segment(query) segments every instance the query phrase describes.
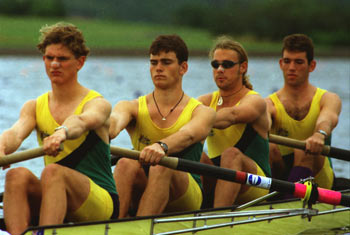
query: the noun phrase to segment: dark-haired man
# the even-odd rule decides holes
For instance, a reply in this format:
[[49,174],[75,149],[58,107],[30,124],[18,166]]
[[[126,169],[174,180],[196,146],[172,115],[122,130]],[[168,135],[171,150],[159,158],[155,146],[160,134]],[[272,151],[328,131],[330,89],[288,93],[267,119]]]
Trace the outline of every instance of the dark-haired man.
[[116,104],[111,115],[110,137],[115,138],[125,127],[128,132],[134,149],[141,151],[139,161],[123,158],[119,160],[115,169],[114,175],[120,199],[120,217],[128,216],[129,208],[137,209],[137,216],[159,214],[163,212],[195,210],[200,208],[202,201],[201,181],[199,175],[174,170],[158,165],[159,161],[166,155],[175,156],[199,162],[203,147],[202,141],[206,138],[212,126],[215,116],[214,110],[204,106],[199,101],[186,95],[182,88],[182,79],[188,68],[188,49],[183,40],[178,35],[161,35],[154,40],[150,48],[150,71],[154,88],[153,92],[132,101],[122,101]]
[[321,187],[331,189],[334,180],[334,176],[330,159],[321,155],[324,144],[330,144],[332,130],[336,127],[341,109],[341,100],[336,94],[314,86],[309,81],[309,74],[314,71],[316,64],[314,57],[314,48],[312,40],[308,36],[301,34],[292,34],[284,38],[283,42],[282,57],[279,62],[284,78],[284,87],[272,94],[266,99],[272,120],[272,126],[271,133],[284,136],[295,139],[306,141],[306,147],[305,151],[274,144],[270,144],[270,159],[273,175],[278,178],[295,182],[310,176],[314,177],[317,184]]

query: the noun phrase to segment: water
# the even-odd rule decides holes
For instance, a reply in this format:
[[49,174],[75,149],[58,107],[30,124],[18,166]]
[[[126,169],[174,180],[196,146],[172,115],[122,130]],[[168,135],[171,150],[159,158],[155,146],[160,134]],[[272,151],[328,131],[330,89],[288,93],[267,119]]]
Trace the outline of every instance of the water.
[[[87,87],[99,91],[114,105],[119,101],[125,99],[129,100],[152,91],[153,85],[149,75],[149,63],[147,57],[90,57],[79,74],[79,81]],[[46,75],[42,59],[38,57],[23,57],[1,56],[0,61],[0,133],[11,126],[18,118],[20,109],[26,100],[35,98],[50,89],[50,83]],[[349,102],[350,98],[350,59],[343,59],[322,58],[317,61],[317,68],[311,75],[310,80],[315,85],[336,93],[342,98],[343,106],[338,125],[333,134],[333,146],[350,150],[350,118]],[[278,63],[278,58],[250,58],[248,72],[255,90],[265,97],[283,85],[283,79]],[[189,62],[189,70],[183,80],[183,88],[188,95],[195,97],[215,90],[216,86],[212,78],[212,72],[207,58],[192,58]],[[43,166],[42,157],[11,165],[12,167],[23,166],[30,168],[39,177]],[[350,178],[350,162],[333,159],[336,176]],[[128,148],[132,146],[127,134],[124,130],[117,138],[112,141],[112,145]],[[23,143],[20,150],[38,147],[35,133],[32,133]],[[6,170],[0,173],[0,192],[3,191]]]

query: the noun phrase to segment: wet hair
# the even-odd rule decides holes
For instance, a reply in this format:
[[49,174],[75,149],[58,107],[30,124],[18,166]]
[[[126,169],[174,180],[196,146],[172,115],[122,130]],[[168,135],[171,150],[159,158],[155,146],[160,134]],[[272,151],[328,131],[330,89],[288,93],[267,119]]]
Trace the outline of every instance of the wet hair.
[[173,52],[175,53],[178,60],[178,64],[180,64],[184,62],[184,61],[188,61],[188,56],[189,54],[188,49],[184,41],[177,35],[160,35],[153,41],[148,52],[153,55],[158,55],[162,52],[168,53],[169,52]]
[[292,52],[306,52],[306,56],[309,64],[314,58],[314,47],[312,39],[307,36],[303,34],[294,34],[286,36],[283,40],[282,56],[285,50]]
[[[236,52],[237,52],[239,59],[239,63],[247,62],[248,64],[248,55],[243,46],[238,42],[232,39],[231,37],[227,36],[221,36],[216,39],[216,40],[213,47],[212,48],[209,53],[210,60],[211,59],[213,59],[214,53],[217,49],[232,50]],[[242,78],[243,85],[247,87],[249,89],[253,90],[253,87],[249,80],[249,76],[245,72],[243,75],[243,80]]]
[[85,44],[85,40],[82,33],[75,25],[68,23],[63,22],[59,22],[51,26],[45,25],[40,30],[41,35],[39,39],[39,43],[37,47],[42,54],[44,54],[47,46],[54,44],[62,44],[70,50],[74,55],[76,59],[82,56],[87,56],[90,50]]

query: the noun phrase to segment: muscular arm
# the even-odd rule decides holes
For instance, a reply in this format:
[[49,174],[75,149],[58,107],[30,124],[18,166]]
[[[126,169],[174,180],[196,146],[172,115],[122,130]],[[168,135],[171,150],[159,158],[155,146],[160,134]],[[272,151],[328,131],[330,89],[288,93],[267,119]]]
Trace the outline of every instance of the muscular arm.
[[338,122],[339,115],[341,111],[341,101],[338,95],[330,92],[326,92],[323,96],[320,103],[320,113],[317,120],[315,127],[314,134],[307,139],[306,140],[306,151],[311,153],[318,154],[322,151],[323,145],[324,147],[325,136],[317,131],[321,130],[325,131],[329,136],[332,131],[336,126]]
[[179,152],[183,150],[187,147],[197,142],[202,141],[206,138],[210,131],[214,123],[215,117],[215,111],[208,107],[201,105],[196,108],[192,115],[191,121],[185,125],[177,132],[171,135],[166,138],[161,140],[168,144],[169,150],[168,154]]
[[20,116],[18,120],[14,124],[12,127],[5,131],[0,136],[0,156],[12,153],[17,150],[25,138],[27,138],[29,134],[33,131],[36,125],[36,112],[35,114],[36,100],[30,100],[25,103],[22,108],[20,112]]
[[264,100],[260,96],[256,95],[249,95],[242,99],[240,105],[232,107],[227,107],[220,109],[217,113],[215,122],[214,127],[220,129],[224,129],[234,124],[241,123],[252,123],[266,111],[266,104]]
[[44,139],[43,147],[46,154],[54,156],[58,154],[59,147],[61,143],[68,139],[75,139],[81,136],[85,132],[89,130],[96,130],[97,133],[103,133],[103,126],[107,127],[106,128],[106,134],[99,136],[106,142],[108,142],[108,132],[109,122],[108,122],[111,110],[111,104],[105,99],[100,97],[91,100],[85,104],[82,113],[78,115],[72,115],[65,119],[62,125],[66,126],[68,130],[67,134],[65,129],[60,129]]
[[267,104],[267,110],[269,122],[269,129],[271,129],[273,122],[275,119],[276,113],[276,109],[273,102],[272,101],[268,96],[266,99],[265,97],[266,106]]
[[116,105],[113,109],[110,119],[110,124],[109,133],[110,139],[114,139],[117,135],[118,136],[121,131],[126,128],[129,124],[136,116],[138,108],[138,103],[137,99],[132,101],[121,101],[118,103]]
[[[215,120],[215,111],[211,108],[207,107],[203,105],[201,105],[196,108],[192,114],[191,121],[184,125],[180,130],[166,138],[159,140],[167,144],[169,149],[167,154],[170,155],[179,152],[183,150],[187,147],[197,142],[202,141],[206,138],[210,131]],[[158,143],[155,143],[146,147],[141,151],[140,158],[140,163],[148,163],[153,165],[158,164],[164,155],[164,152]]]

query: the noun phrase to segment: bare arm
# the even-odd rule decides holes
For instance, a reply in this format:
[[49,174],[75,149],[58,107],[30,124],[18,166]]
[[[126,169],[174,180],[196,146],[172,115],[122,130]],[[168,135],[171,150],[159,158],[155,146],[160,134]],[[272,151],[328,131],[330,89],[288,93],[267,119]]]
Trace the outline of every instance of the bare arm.
[[118,136],[121,131],[126,128],[133,119],[136,118],[138,107],[138,103],[137,99],[132,101],[119,101],[113,109],[110,119],[110,124],[109,133],[110,139],[114,139],[117,135]]
[[[108,138],[109,118],[111,110],[111,106],[109,102],[104,98],[100,97],[91,100],[85,104],[82,113],[78,115],[71,115],[61,124],[67,127],[68,131],[67,133],[65,129],[61,129],[57,131],[50,136],[45,138],[43,147],[46,154],[54,156],[58,154],[59,145],[67,139],[75,139],[81,136],[85,132],[89,130],[95,130],[105,142],[108,142]],[[100,134],[104,132],[106,134]]]
[[160,141],[167,143],[169,150],[168,154],[179,152],[183,150],[187,147],[197,142],[203,141],[208,135],[214,123],[215,117],[215,111],[211,108],[201,105],[196,108],[192,115],[191,121],[185,125],[177,132]]
[[[179,152],[183,150],[187,147],[197,142],[203,141],[209,133],[215,120],[215,111],[211,108],[207,107],[203,105],[201,105],[196,108],[192,114],[192,119],[177,132],[161,140],[162,142],[166,143],[169,149],[167,154],[170,155],[173,153]],[[158,143],[155,143],[146,147],[141,151],[140,158],[140,162],[144,162],[149,163],[153,165],[158,164],[161,159],[165,154],[163,150]]]
[[275,119],[276,113],[276,109],[273,102],[272,101],[268,96],[266,99],[265,97],[265,99],[267,106],[267,110],[269,122],[269,129],[271,129],[273,122]]
[[334,128],[336,127],[341,110],[341,100],[337,94],[329,92],[326,92],[323,96],[320,103],[320,113],[317,120],[315,127],[314,134],[306,140],[306,151],[312,153],[316,154],[320,154],[324,145],[325,136],[318,131],[321,130],[325,132],[329,136]]
[[33,131],[36,125],[36,115],[35,111],[36,105],[36,100],[30,100],[25,103],[22,108],[20,112],[20,116],[18,120],[14,123],[12,127],[3,132],[0,136],[0,156],[12,153],[17,150],[25,138],[27,138],[29,134]]
[[220,109],[217,113],[215,122],[214,127],[220,129],[224,129],[234,124],[241,123],[252,123],[266,111],[266,104],[264,100],[260,96],[256,95],[249,95],[242,99],[240,105],[232,107],[227,107]]

